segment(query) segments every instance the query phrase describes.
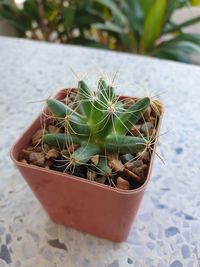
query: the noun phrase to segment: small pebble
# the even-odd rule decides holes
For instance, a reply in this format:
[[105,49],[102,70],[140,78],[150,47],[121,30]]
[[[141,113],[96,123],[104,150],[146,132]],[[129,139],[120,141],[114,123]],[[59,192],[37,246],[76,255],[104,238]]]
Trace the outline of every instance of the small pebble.
[[86,176],[88,180],[95,181],[95,180],[97,176],[98,175],[94,172],[90,172],[92,171],[87,170],[87,176]]
[[53,161],[49,160],[46,160],[44,166],[46,169],[50,169],[53,164]]
[[33,146],[38,145],[41,141],[42,138],[46,131],[45,131],[42,129],[38,130],[32,137],[32,144]]
[[7,246],[4,244],[1,245],[0,254],[0,259],[2,259],[8,264],[10,264],[12,262],[10,253]]
[[105,183],[107,179],[107,177],[103,176],[98,177],[96,178],[96,182],[100,183],[105,184]]
[[27,163],[27,160],[25,159],[21,159],[20,162],[25,163]]
[[45,144],[42,145],[43,151],[47,153],[50,149],[49,145]]
[[86,178],[86,174],[87,168],[85,166],[81,165],[79,166],[75,166],[75,168],[74,168],[72,173],[71,171],[71,174],[82,178]]
[[154,128],[152,123],[150,122],[146,122],[141,125],[141,129],[140,129],[142,133],[143,133],[147,136],[151,136],[153,133]]
[[134,159],[134,156],[132,154],[128,153],[129,154],[125,154],[120,157],[121,162],[124,164],[127,162],[128,162]]
[[31,152],[29,155],[29,159],[31,163],[37,166],[39,166],[44,167],[45,159],[45,153],[43,152]]
[[130,133],[134,136],[140,136],[141,135],[140,131],[141,125],[135,125],[131,128]]
[[143,165],[139,167],[134,167],[136,168],[132,169],[133,172],[141,178],[141,180],[144,180],[146,177],[148,170],[148,166],[145,164],[143,164]]
[[49,150],[46,155],[46,159],[54,159],[58,157],[59,156],[59,152],[54,148],[53,148]]
[[116,171],[122,172],[124,170],[124,166],[121,161],[120,161],[116,159],[111,159],[113,160],[109,160],[108,163],[109,167]]
[[131,171],[126,168],[124,168],[123,173],[127,176],[134,181],[141,182],[141,178],[137,175]]
[[183,264],[178,260],[176,260],[170,264],[170,267],[183,267]]
[[99,161],[99,155],[96,155],[91,158],[91,159],[94,164],[97,165]]
[[174,226],[170,227],[169,226],[166,230],[165,228],[165,235],[166,237],[170,237],[176,235],[178,232],[179,234],[179,229],[176,227],[172,227]]
[[157,123],[158,119],[157,121],[156,118],[152,116],[151,115],[148,121],[152,123],[154,126],[155,127]]
[[139,167],[143,165],[143,161],[141,160],[134,160],[136,161],[131,161],[126,163],[125,166],[127,169],[131,170],[136,167]]
[[149,163],[150,161],[150,155],[148,151],[146,151],[144,152],[138,153],[138,155],[139,159],[145,163]]
[[117,188],[125,190],[129,190],[130,189],[130,185],[129,182],[121,177],[118,177],[117,180]]
[[47,131],[50,133],[60,133],[61,132],[61,128],[59,128],[53,125],[49,125],[47,128]]
[[53,161],[53,163],[51,167],[51,169],[59,172],[65,172],[67,168],[68,164],[68,161],[65,159],[61,157]]

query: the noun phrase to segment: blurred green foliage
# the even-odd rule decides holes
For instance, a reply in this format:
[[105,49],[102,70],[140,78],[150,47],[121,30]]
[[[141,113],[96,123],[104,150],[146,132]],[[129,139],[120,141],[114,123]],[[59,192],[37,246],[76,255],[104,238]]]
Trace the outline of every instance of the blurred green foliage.
[[20,36],[40,40],[44,40],[53,42],[79,44],[88,46],[105,48],[142,54],[189,63],[196,62],[193,60],[200,57],[200,34],[185,33],[183,29],[196,23],[200,22],[200,15],[196,17],[179,24],[175,24],[172,19],[174,12],[178,9],[185,6],[194,5],[198,5],[199,0],[100,0],[25,0],[24,4],[20,7],[10,5],[7,0],[0,0],[0,17],[7,20],[17,31]]

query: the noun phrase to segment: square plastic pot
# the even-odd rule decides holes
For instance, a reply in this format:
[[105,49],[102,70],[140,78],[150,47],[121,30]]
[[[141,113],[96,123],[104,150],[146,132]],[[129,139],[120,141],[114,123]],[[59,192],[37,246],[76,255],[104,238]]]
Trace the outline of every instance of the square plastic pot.
[[[137,189],[126,191],[110,187],[106,185],[91,181],[71,175],[54,171],[20,162],[19,157],[20,152],[30,144],[32,135],[41,127],[41,118],[44,119],[41,113],[30,126],[22,135],[14,145],[11,150],[11,157],[15,164],[30,187],[32,191],[48,214],[55,223],[74,228],[78,230],[92,234],[96,236],[117,242],[121,242],[127,239],[129,232],[142,200],[144,192],[150,179],[155,151],[155,144],[151,159],[148,174],[146,180],[142,186]],[[55,99],[63,99],[68,89],[63,89],[56,95]],[[161,122],[161,115],[157,129],[157,136],[159,131]]]

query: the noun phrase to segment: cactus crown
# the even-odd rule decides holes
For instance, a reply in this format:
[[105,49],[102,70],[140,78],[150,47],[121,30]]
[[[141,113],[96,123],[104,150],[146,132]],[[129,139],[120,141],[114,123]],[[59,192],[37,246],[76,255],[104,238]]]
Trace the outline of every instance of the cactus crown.
[[107,163],[107,155],[110,153],[136,153],[144,150],[147,146],[148,140],[143,137],[137,137],[127,134],[135,123],[136,124],[150,104],[150,99],[147,97],[140,99],[128,108],[125,108],[122,102],[115,93],[113,87],[106,84],[106,82],[101,78],[98,83],[98,89],[96,93],[90,90],[84,81],[79,81],[76,97],[76,106],[73,110],[67,105],[62,102],[55,99],[48,99],[47,104],[54,117],[65,129],[65,133],[53,134],[45,134],[43,137],[43,142],[51,145],[55,145],[64,148],[64,147],[68,148],[72,145],[76,144],[80,146],[72,153],[71,152],[68,159],[71,166],[85,164],[94,156],[98,154],[99,156],[99,160],[98,167],[102,175],[107,175],[111,174],[111,169]]

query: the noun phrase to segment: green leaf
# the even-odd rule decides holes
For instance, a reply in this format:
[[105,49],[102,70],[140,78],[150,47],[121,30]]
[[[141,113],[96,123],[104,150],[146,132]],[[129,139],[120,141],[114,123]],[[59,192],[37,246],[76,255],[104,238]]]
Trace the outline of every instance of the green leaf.
[[29,19],[34,20],[38,22],[39,22],[39,15],[37,7],[36,2],[35,0],[26,0],[24,3],[24,5],[22,11],[25,15],[29,17]]
[[91,110],[90,117],[90,122],[91,122],[93,126],[92,128],[96,131],[96,127],[98,130],[98,125],[97,123],[101,121],[102,117],[103,117],[104,111],[106,108],[106,103],[105,91],[107,90],[107,86],[104,80],[102,79],[100,79],[98,83],[98,92],[97,99],[93,102],[93,106]]
[[[150,10],[152,5],[154,1],[155,0],[140,0],[140,4],[142,8],[144,15],[145,18],[149,12],[149,10]],[[172,0],[172,1],[176,2],[173,0]]]
[[166,17],[164,17],[166,9],[167,0],[155,0],[155,1],[148,14],[146,17],[144,24],[144,31],[142,36],[141,45],[141,51],[143,51],[143,52],[151,50],[156,40],[160,35],[162,31],[164,19]]
[[131,153],[136,153],[142,151],[146,148],[147,141],[143,138],[130,136],[118,135],[109,135],[105,140],[105,149],[106,149],[111,152],[124,153],[130,152]]
[[92,102],[92,97],[91,92],[89,88],[85,82],[81,80],[78,84],[78,91],[77,98],[79,102],[79,107],[82,114],[84,115],[89,119],[92,108],[93,107]]
[[56,134],[45,134],[42,139],[43,142],[47,144],[63,148],[63,146],[65,147],[69,146],[73,144],[80,144],[80,141],[78,137],[74,135],[71,135],[63,133],[60,133]]
[[48,107],[50,110],[54,115],[57,120],[61,121],[68,131],[74,134],[84,135],[88,135],[90,134],[90,130],[88,126],[86,125],[84,120],[82,116],[73,110],[63,103],[55,99],[48,99],[47,102]]
[[128,16],[129,25],[130,25],[132,32],[134,32],[137,37],[138,41],[139,40],[143,31],[144,14],[139,0],[126,0],[128,5],[128,9],[126,12]]
[[79,37],[75,38],[74,38],[71,43],[74,44],[79,44],[90,47],[94,48],[98,48],[105,49],[107,48],[107,46],[98,42],[94,40],[89,39],[82,36]]
[[119,25],[123,26],[127,25],[127,20],[126,16],[122,13],[119,7],[114,1],[110,0],[94,0],[97,2],[103,5],[104,6],[105,6],[109,9],[110,9],[111,12],[113,17],[119,24]]
[[85,29],[90,29],[94,23],[100,23],[104,22],[104,20],[102,14],[96,10],[87,6],[83,8],[79,10],[79,9],[76,10],[75,25],[77,27],[84,30]]
[[162,58],[178,61],[186,63],[200,64],[200,46],[194,43],[187,41],[179,41],[176,43],[170,44],[160,48],[154,55],[157,57]]
[[146,97],[139,100],[129,108],[125,110],[120,114],[119,118],[115,120],[114,127],[115,132],[122,135],[123,134],[125,135],[131,128],[134,124],[136,124],[149,105],[150,103],[150,99],[147,97]]
[[16,9],[9,5],[5,4],[1,4],[0,7],[0,17],[1,17],[7,20],[8,23],[12,26],[23,36],[24,36],[26,31],[30,29],[31,25],[31,19],[28,15],[24,15],[23,12],[23,10],[20,10]]
[[167,8],[166,13],[165,20],[167,23],[170,19],[173,13],[177,7],[178,6],[178,2],[173,0],[168,0],[167,4]]
[[99,146],[98,146],[94,144],[87,143],[85,142],[84,144],[83,142],[79,148],[75,150],[71,156],[71,160],[72,158],[75,162],[75,165],[80,165],[86,163],[91,157],[96,155],[99,154],[100,150],[99,151]]
[[190,0],[192,5],[195,6],[200,6],[200,0]]
[[101,156],[100,155],[99,160],[97,167],[99,170],[101,175],[105,176],[109,176],[112,172],[112,170],[108,165],[108,161],[106,156]]
[[15,10],[8,5],[6,4],[2,4],[0,7],[0,17],[2,17],[9,20],[13,20],[14,17],[16,17],[16,13]]
[[193,25],[199,22],[200,22],[200,16],[197,16],[193,18],[183,22],[184,23],[178,24],[176,24],[172,26],[166,30],[165,31],[164,33],[169,33],[179,31],[186,27]]
[[179,34],[180,35],[174,37],[167,41],[161,43],[160,46],[161,47],[169,46],[170,45],[175,43],[175,44],[180,41],[188,41],[195,44],[200,45],[200,34],[192,34],[186,33],[183,33]]
[[74,23],[75,15],[75,11],[72,7],[68,6],[70,7],[65,7],[63,11],[64,25],[66,32],[68,33],[72,30]]
[[101,23],[97,23],[93,24],[93,27],[99,30],[103,30],[109,32],[121,33],[120,34],[124,31],[124,29],[117,25],[111,22],[106,22],[105,24]]

